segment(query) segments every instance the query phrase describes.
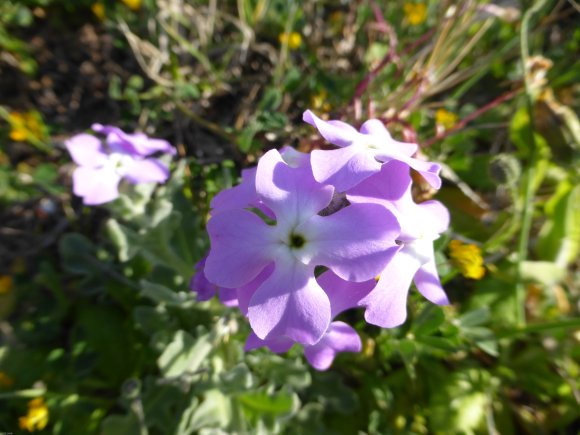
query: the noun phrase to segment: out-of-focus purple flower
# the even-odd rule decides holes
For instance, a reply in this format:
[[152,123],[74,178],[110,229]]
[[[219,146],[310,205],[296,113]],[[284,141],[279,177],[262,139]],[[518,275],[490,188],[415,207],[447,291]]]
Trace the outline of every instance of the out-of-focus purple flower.
[[407,296],[412,280],[424,297],[436,304],[445,305],[449,302],[440,282],[435,263],[433,243],[449,226],[449,213],[443,204],[434,200],[416,204],[411,197],[411,179],[408,166],[395,160],[383,165],[380,172],[367,179],[348,192],[347,197],[351,203],[375,203],[384,205],[396,216],[401,226],[401,233],[398,240],[400,244],[396,254],[381,273],[377,287],[360,301],[360,305],[366,307],[365,318],[368,322],[385,328],[396,327],[406,320],[406,304]]
[[[328,370],[337,354],[343,352],[359,352],[362,346],[360,338],[355,330],[349,325],[340,321],[333,321],[319,341],[311,345],[304,345],[304,354],[311,366],[318,370]],[[368,295],[376,284],[375,279],[359,283],[355,283],[343,280],[331,271],[327,271],[319,277],[317,281],[329,298],[331,306],[331,317],[334,318],[343,311],[358,306],[361,299]],[[287,351],[294,345],[294,341],[288,337],[277,337],[273,339],[262,340],[252,332],[248,337],[245,347],[247,351],[265,346],[275,353],[282,353]]]
[[154,158],[145,157],[157,151],[163,152],[174,153],[174,148],[165,141],[157,139],[151,139],[144,135],[139,134],[129,135],[116,127],[95,124],[92,129],[107,135],[105,143],[96,137],[85,133],[79,134],[67,140],[65,144],[74,162],[78,165],[73,174],[73,192],[78,196],[82,197],[85,205],[99,205],[116,199],[119,195],[118,186],[122,178],[134,184],[153,182],[165,182],[169,176],[169,170],[163,163]]
[[103,125],[95,123],[90,128],[96,132],[105,135],[109,147],[113,150],[123,151],[132,155],[148,156],[157,152],[168,153],[166,154],[176,155],[176,149],[167,141],[155,138],[151,138],[142,133],[136,133],[130,134],[126,133],[117,127],[108,125]]
[[276,225],[269,225],[251,211],[237,209],[214,215],[207,224],[212,246],[204,268],[207,278],[217,285],[230,288],[240,288],[254,279],[270,264],[274,262],[274,270],[257,289],[249,301],[248,316],[253,330],[259,339],[272,339],[285,336],[301,344],[310,345],[317,343],[328,329],[331,317],[331,309],[328,297],[314,278],[314,268],[318,265],[327,266],[343,279],[359,282],[375,277],[387,264],[397,248],[395,241],[399,233],[399,226],[394,217],[386,208],[377,204],[358,204],[347,207],[329,216],[323,217],[316,214],[329,204],[333,195],[333,187],[321,185],[314,179],[309,165],[293,167],[286,163],[278,151],[272,149],[259,160],[255,178],[256,191],[259,201],[272,212],[276,220]]
[[367,178],[379,172],[383,163],[391,161],[399,161],[416,170],[436,189],[440,188],[442,182],[438,175],[442,167],[436,163],[426,162],[410,157],[417,151],[417,145],[394,140],[381,122],[375,119],[368,120],[361,127],[360,132],[348,124],[337,120],[325,121],[319,118],[308,109],[303,115],[303,120],[317,128],[320,133],[326,140],[341,148],[334,150],[313,150],[311,158],[312,168],[315,179],[322,183],[333,185],[338,191],[343,192],[355,186]]

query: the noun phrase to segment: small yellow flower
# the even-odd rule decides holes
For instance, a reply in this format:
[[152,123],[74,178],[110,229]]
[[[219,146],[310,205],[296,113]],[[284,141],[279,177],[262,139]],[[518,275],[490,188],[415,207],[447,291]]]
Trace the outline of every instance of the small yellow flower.
[[122,0],[122,2],[132,10],[135,11],[139,10],[141,6],[141,0]]
[[454,127],[458,120],[458,116],[455,114],[443,108],[441,108],[436,111],[435,116],[435,122],[446,130],[448,130]]
[[427,16],[427,8],[425,4],[421,3],[404,3],[403,8],[406,18],[409,23],[414,26],[422,24],[426,20]]
[[279,36],[279,42],[282,44],[287,44],[289,50],[295,50],[299,48],[302,42],[302,38],[300,34],[296,32],[292,32],[290,33],[281,33]]
[[326,91],[322,90],[322,91],[312,96],[310,103],[310,107],[316,111],[325,112],[330,111],[331,107],[327,100],[327,96],[328,96]]
[[464,277],[479,280],[485,275],[485,269],[483,265],[483,259],[480,248],[473,244],[465,244],[458,240],[452,240],[449,244],[449,254],[454,264],[459,270]]
[[12,378],[11,378],[3,372],[0,372],[0,387],[8,387],[12,386],[14,382]]
[[37,112],[31,111],[26,113],[12,112],[8,115],[8,121],[11,129],[10,134],[10,138],[15,141],[22,142],[28,141],[34,143],[42,140],[45,135],[44,126],[40,116]]
[[106,15],[105,10],[104,4],[99,1],[91,5],[91,9],[94,14],[100,21],[104,20]]
[[31,432],[43,430],[47,426],[49,418],[49,412],[47,407],[44,402],[43,398],[39,397],[28,402],[28,412],[26,416],[19,418],[19,428]]
[[7,295],[11,291],[13,283],[12,278],[9,276],[0,276],[0,295]]

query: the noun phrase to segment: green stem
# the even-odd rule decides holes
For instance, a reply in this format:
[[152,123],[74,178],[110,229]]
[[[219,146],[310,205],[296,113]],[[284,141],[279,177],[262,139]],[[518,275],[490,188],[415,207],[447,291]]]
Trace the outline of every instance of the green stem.
[[574,330],[580,328],[580,318],[572,318],[559,321],[535,324],[529,325],[511,330],[497,333],[496,336],[498,339],[509,338],[520,335],[526,335],[532,333],[546,332],[547,331],[557,329],[565,329]]
[[44,388],[32,388],[34,389],[29,389],[13,391],[0,394],[0,400],[7,399],[31,399],[39,397],[54,398],[65,399],[73,396],[78,397],[79,400],[100,404],[104,406],[110,406],[116,401],[96,397],[84,396],[80,396],[74,393],[61,393],[48,391]]
[[0,394],[0,400],[5,399],[16,399],[25,398],[29,399],[44,396],[46,393],[46,389],[42,388],[38,388],[36,389],[30,389],[14,391]]
[[527,63],[529,56],[529,48],[528,37],[529,23],[533,15],[540,11],[545,4],[547,0],[537,0],[525,13],[522,20],[520,40],[520,53],[523,71],[523,75],[526,94],[526,100],[529,119],[528,139],[530,146],[530,159],[525,181],[520,233],[519,235],[517,256],[518,262],[516,292],[516,317],[519,325],[524,326],[526,322],[525,315],[525,308],[526,288],[522,278],[521,269],[521,265],[527,259],[529,238],[532,221],[533,207],[533,202],[535,190],[536,167],[538,158],[537,153],[537,146],[534,135],[533,107],[533,103],[532,87],[530,81],[530,77],[527,70]]

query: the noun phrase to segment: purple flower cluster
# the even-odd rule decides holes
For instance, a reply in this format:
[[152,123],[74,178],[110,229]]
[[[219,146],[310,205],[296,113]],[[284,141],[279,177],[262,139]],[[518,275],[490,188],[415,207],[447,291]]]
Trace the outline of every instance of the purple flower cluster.
[[150,156],[157,152],[175,154],[175,149],[165,140],[150,138],[141,133],[127,134],[117,127],[94,124],[91,129],[105,136],[104,142],[100,139],[92,135],[84,133],[77,135],[64,142],[74,162],[78,165],[73,174],[73,193],[83,198],[83,203],[87,205],[97,205],[112,201],[119,196],[118,188],[120,181],[124,178],[129,182],[135,184],[153,182],[165,182],[169,176],[169,169],[160,161]]
[[[449,225],[449,214],[438,200],[417,204],[412,200],[410,168],[416,169],[435,188],[440,188],[439,165],[413,158],[418,145],[394,141],[380,120],[368,120],[359,131],[341,121],[325,121],[306,110],[304,120],[317,128],[325,139],[340,148],[331,151],[317,150],[308,155],[289,148],[269,151],[259,161],[257,167],[243,171],[241,184],[218,194],[212,202],[212,215],[207,225],[211,246],[208,256],[198,266],[198,272],[192,281],[192,289],[199,292],[199,299],[207,300],[217,292],[225,303],[238,306],[249,320],[252,332],[246,343],[247,350],[265,346],[275,352],[285,352],[296,343],[304,347],[305,356],[312,366],[320,370],[327,369],[338,352],[355,352],[361,349],[360,337],[352,327],[334,318],[346,309],[363,307],[366,322],[386,328],[398,326],[405,321],[407,295],[412,282],[427,299],[437,304],[447,304],[448,300],[439,280],[434,257],[433,242]],[[337,199],[348,205],[336,207]]]

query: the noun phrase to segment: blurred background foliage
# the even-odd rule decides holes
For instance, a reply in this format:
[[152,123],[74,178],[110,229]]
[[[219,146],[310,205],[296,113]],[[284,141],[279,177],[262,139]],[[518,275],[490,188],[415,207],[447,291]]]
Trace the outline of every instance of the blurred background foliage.
[[[580,426],[580,281],[579,84],[579,5],[573,1],[411,1],[406,2],[261,0],[3,0],[0,9],[0,432],[36,431],[55,434],[328,433],[572,434]],[[386,331],[364,324],[359,311],[342,314],[357,326],[365,345],[360,355],[341,354],[327,373],[312,371],[296,348],[281,357],[261,350],[244,354],[242,348],[249,328],[238,312],[213,301],[198,303],[187,287],[195,265],[209,247],[203,230],[212,196],[237,182],[240,170],[253,164],[265,150],[289,144],[305,152],[326,145],[300,118],[306,108],[357,124],[371,117],[382,119],[395,137],[421,144],[420,155],[443,164],[444,187],[436,194],[417,176],[414,193],[418,202],[436,196],[452,211],[452,229],[436,243],[439,269],[453,305],[439,308],[412,296],[405,325]],[[104,208],[85,208],[69,189],[72,166],[62,141],[95,122],[108,123],[169,139],[179,150],[171,181],[163,186],[126,186],[122,199]]]

